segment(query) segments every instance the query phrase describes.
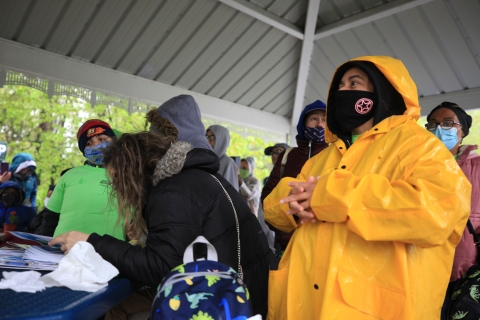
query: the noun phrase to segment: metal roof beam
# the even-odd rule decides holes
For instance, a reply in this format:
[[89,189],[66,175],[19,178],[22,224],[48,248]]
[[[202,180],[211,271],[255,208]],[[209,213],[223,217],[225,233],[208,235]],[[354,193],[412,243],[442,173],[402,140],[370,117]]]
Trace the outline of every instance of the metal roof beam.
[[296,126],[303,107],[305,96],[306,87],[312,52],[313,52],[314,40],[314,36],[318,15],[320,3],[320,0],[309,0],[306,16],[306,22],[301,54],[298,73],[294,104],[291,121],[290,136],[291,144],[296,146],[296,141],[295,137],[297,133]]
[[272,13],[262,9],[256,5],[248,1],[244,0],[219,0],[220,2],[246,14],[252,17],[273,27],[278,29],[299,39],[303,39],[304,36],[300,28],[293,24],[283,19]]
[[318,29],[314,37],[314,40],[318,40],[350,29],[355,27],[381,19],[401,12],[427,3],[434,0],[397,0],[383,5],[378,6],[358,14],[346,18],[330,24]]
[[220,99],[197,93],[184,89],[164,84],[100,66],[15,42],[0,38],[0,68],[4,68],[54,80],[121,97],[134,99],[152,105],[159,105],[171,98],[183,94],[192,95],[198,104],[203,115],[212,118],[224,120],[260,130],[264,132],[272,132],[286,136],[289,132],[290,122],[288,118]]

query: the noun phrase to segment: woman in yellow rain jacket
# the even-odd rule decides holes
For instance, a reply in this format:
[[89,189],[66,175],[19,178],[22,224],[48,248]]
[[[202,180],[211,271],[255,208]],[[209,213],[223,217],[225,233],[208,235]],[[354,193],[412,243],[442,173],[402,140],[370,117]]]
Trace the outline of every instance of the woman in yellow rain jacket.
[[280,263],[278,271],[272,271],[269,280],[269,319],[329,319],[350,320],[373,319],[438,319],[451,272],[454,250],[461,237],[469,213],[471,186],[447,149],[436,137],[416,123],[420,114],[416,86],[401,61],[388,57],[361,57],[341,65],[334,74],[328,96],[326,138],[330,146],[308,161],[296,179],[285,177],[264,201],[265,219],[275,227],[287,232],[297,228]]

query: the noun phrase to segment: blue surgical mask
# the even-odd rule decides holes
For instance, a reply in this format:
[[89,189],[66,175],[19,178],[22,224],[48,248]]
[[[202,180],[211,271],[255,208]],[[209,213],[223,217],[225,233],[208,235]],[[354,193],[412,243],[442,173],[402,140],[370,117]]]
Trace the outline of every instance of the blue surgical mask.
[[323,142],[325,141],[324,134],[324,128],[322,127],[316,127],[312,128],[304,126],[303,127],[303,132],[305,137],[307,141],[319,142]]
[[89,163],[96,165],[102,165],[103,163],[103,153],[104,149],[108,147],[111,143],[110,141],[106,141],[99,144],[95,146],[85,148],[84,150],[84,154],[87,159]]
[[447,148],[449,150],[453,149],[458,142],[459,140],[457,134],[457,128],[453,127],[452,128],[447,130],[443,129],[439,126],[437,126],[437,128],[433,131],[432,132],[435,136],[441,140]]

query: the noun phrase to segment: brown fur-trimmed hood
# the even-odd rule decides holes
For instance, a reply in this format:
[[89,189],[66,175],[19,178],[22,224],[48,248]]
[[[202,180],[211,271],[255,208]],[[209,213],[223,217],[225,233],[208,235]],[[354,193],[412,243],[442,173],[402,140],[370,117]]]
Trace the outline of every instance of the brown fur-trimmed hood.
[[153,176],[153,186],[156,186],[160,181],[179,173],[182,169],[185,163],[187,153],[193,149],[193,147],[190,143],[182,141],[177,142],[173,143],[161,160],[158,161],[155,168]]

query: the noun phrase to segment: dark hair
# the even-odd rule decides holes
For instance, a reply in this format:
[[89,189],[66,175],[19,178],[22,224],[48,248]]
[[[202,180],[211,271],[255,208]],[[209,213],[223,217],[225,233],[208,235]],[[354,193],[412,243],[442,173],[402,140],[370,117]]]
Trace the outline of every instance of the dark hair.
[[119,216],[117,223],[123,219],[125,231],[133,220],[136,232],[145,230],[145,222],[142,216],[142,211],[149,191],[153,185],[152,180],[153,174],[158,161],[163,157],[176,138],[163,136],[155,132],[141,132],[134,134],[124,133],[121,137],[107,148],[104,154],[104,165],[111,179],[111,201],[116,198],[118,206],[118,212]]

